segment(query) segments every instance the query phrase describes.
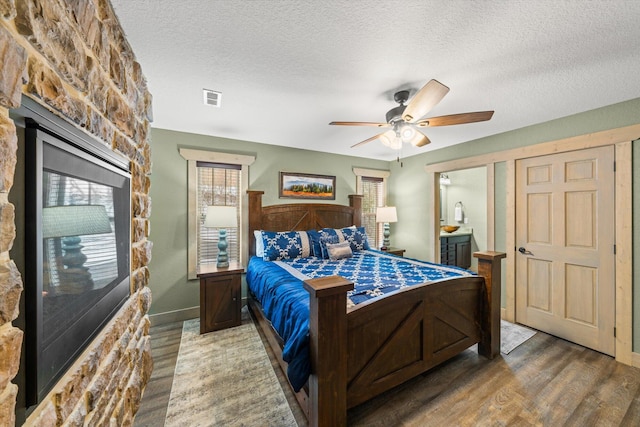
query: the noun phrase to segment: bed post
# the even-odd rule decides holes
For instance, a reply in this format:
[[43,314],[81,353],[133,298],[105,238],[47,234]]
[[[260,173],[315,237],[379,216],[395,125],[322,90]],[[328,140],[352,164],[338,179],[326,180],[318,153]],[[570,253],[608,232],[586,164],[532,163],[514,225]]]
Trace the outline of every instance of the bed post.
[[353,225],[360,227],[361,225],[362,213],[362,209],[363,195],[353,194],[349,196],[350,206],[354,209],[353,216]]
[[262,196],[265,191],[247,190],[249,205],[248,227],[249,231],[249,255],[255,255],[255,239],[253,231],[262,229],[261,223],[262,213]]
[[485,282],[485,295],[482,330],[482,337],[478,347],[478,353],[491,359],[500,354],[500,330],[501,308],[501,259],[506,257],[506,253],[490,251],[485,251],[481,252],[476,252],[472,255],[478,259],[478,274],[484,278]]
[[306,280],[303,285],[310,295],[310,318],[309,323],[311,374],[309,378],[309,410],[308,419],[310,427],[323,426],[346,426],[347,416],[347,330],[346,293],[354,288],[353,283],[339,276],[321,278]]

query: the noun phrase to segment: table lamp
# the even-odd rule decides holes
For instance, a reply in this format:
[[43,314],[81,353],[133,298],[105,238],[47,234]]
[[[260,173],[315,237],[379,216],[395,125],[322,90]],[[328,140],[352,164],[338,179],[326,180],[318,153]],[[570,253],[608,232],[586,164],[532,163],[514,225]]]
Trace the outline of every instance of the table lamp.
[[237,208],[234,206],[208,206],[204,223],[204,227],[219,229],[219,234],[217,264],[216,263],[217,268],[225,268],[229,266],[228,255],[226,251],[227,247],[226,234],[227,228],[233,228],[237,227]]
[[386,206],[384,207],[377,207],[376,214],[376,222],[380,223],[384,223],[384,237],[383,246],[379,249],[383,250],[387,250],[390,244],[390,236],[389,223],[393,222],[397,222],[397,216],[396,207],[392,206]]

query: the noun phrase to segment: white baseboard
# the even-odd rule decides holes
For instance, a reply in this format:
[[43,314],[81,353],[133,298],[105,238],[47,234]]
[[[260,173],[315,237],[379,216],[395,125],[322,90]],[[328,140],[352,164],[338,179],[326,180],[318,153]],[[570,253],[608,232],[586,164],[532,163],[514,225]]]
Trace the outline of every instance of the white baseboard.
[[[151,326],[156,326],[175,322],[184,321],[200,317],[200,306],[195,306],[195,307],[160,313],[149,315]],[[242,298],[242,306],[246,305],[246,298]]]
[[196,306],[190,308],[160,313],[149,315],[151,326],[155,326],[181,321],[197,318],[200,316],[200,306]]

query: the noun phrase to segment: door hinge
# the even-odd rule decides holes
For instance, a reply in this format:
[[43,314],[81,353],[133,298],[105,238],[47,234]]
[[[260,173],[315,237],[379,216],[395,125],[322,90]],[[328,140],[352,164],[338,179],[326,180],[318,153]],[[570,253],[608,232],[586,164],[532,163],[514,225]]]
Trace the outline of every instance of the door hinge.
[[614,244],[613,247],[613,253],[615,256],[616,252],[617,248],[616,249],[616,244]]
[[613,164],[613,171],[616,172],[616,161],[614,161]]
[[614,337],[617,337],[617,329],[618,328],[614,327]]

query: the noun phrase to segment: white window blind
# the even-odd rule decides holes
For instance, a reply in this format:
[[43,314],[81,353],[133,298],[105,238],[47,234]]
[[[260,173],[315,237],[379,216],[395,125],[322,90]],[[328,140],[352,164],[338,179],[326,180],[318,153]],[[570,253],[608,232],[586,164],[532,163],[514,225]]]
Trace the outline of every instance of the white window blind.
[[362,183],[363,204],[362,211],[362,224],[365,228],[371,246],[378,248],[382,245],[383,237],[383,225],[376,222],[376,208],[380,206],[385,206],[384,182],[384,178],[362,176]]
[[[241,183],[241,165],[203,162],[197,162],[197,249],[197,260],[198,266],[216,263],[218,253],[219,229],[203,227],[208,206],[236,206],[237,223],[241,225],[241,205],[240,201]],[[227,253],[230,261],[239,262],[240,256],[239,227],[226,228],[227,234]]]

